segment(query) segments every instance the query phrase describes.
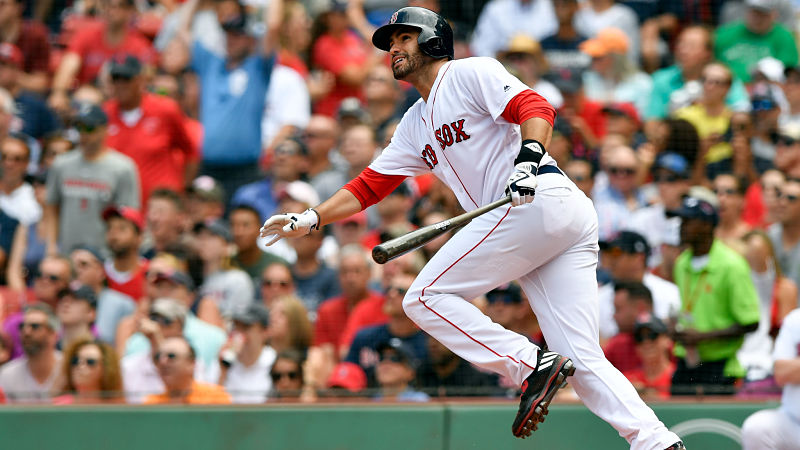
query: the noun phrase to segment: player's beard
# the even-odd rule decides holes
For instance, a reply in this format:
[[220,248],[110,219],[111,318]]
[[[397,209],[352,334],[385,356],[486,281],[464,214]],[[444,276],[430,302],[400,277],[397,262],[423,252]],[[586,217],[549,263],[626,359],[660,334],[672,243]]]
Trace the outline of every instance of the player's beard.
[[426,64],[429,62],[427,57],[420,51],[418,50],[413,53],[409,53],[405,58],[407,59],[399,66],[392,65],[393,77],[398,80],[403,80],[409,75],[421,69]]

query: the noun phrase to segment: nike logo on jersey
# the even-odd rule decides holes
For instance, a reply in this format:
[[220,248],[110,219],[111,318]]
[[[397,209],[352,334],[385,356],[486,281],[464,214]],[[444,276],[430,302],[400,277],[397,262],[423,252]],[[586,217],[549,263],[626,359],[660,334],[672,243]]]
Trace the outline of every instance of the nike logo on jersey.
[[436,138],[440,145],[442,150],[452,145],[469,139],[471,136],[464,131],[464,127],[465,119],[459,119],[458,121],[443,125],[435,131]]

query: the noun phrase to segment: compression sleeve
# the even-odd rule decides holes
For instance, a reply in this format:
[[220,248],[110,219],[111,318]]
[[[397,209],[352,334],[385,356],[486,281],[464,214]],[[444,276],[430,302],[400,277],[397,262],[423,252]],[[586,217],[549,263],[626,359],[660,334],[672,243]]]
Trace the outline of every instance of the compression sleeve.
[[545,120],[553,126],[556,114],[554,107],[543,97],[532,90],[528,89],[521,92],[515,96],[510,100],[501,116],[509,122],[517,124],[521,124],[531,118],[538,117]]
[[390,175],[382,174],[370,168],[366,168],[355,178],[342,187],[354,194],[361,204],[362,210],[376,203],[385,197],[400,185],[406,177],[402,175]]

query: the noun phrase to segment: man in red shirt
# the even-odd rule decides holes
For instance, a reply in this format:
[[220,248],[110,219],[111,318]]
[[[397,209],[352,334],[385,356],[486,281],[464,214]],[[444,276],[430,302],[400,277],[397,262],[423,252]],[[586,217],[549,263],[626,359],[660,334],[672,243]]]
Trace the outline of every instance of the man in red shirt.
[[106,238],[112,257],[105,262],[104,266],[109,288],[128,295],[137,302],[143,297],[148,261],[139,255],[139,249],[144,222],[141,214],[135,209],[128,207],[112,207],[104,210],[102,216],[107,226]]
[[22,89],[42,94],[46,92],[49,87],[49,79],[48,74],[50,51],[47,28],[41,22],[30,20],[23,20],[22,15],[26,2],[19,0],[6,0],[0,6],[0,42],[13,44],[21,50],[23,56],[24,64],[19,83]]
[[129,26],[135,14],[134,0],[102,0],[100,3],[103,20],[95,25],[91,25],[77,31],[71,40],[66,53],[63,57],[54,76],[51,96],[49,100],[52,107],[60,111],[68,111],[69,103],[68,91],[73,88],[76,80],[79,85],[91,82],[96,78],[103,64],[115,54],[124,53],[135,55],[146,64],[155,63],[156,54],[149,41]]
[[603,347],[604,354],[611,364],[622,372],[633,370],[641,368],[642,361],[637,353],[634,338],[634,328],[638,317],[648,316],[652,315],[652,295],[649,289],[642,282],[628,281],[616,281],[614,287],[614,304],[615,310],[614,319],[617,323],[619,333],[610,338]]
[[140,178],[142,204],[146,204],[152,190],[158,187],[166,187],[181,193],[188,180],[192,180],[197,171],[199,156],[199,149],[193,145],[185,127],[184,117],[177,102],[167,97],[146,93],[141,61],[135,56],[127,54],[117,54],[112,57],[109,63],[109,71],[112,82],[112,98],[103,105],[109,119],[109,129],[106,144],[129,157],[136,162]]

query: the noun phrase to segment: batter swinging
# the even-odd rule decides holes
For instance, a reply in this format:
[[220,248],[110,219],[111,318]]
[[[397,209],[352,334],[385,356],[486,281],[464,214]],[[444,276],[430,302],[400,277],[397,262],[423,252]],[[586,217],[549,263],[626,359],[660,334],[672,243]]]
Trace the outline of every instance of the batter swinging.
[[[423,97],[404,115],[387,149],[366,169],[320,206],[298,213],[276,215],[268,219],[262,229],[262,238],[273,235],[268,245],[283,237],[298,237],[321,225],[341,220],[381,200],[406,178],[431,171],[454,191],[464,210],[472,210],[510,193],[513,206],[498,208],[475,219],[445,244],[425,266],[406,295],[403,304],[406,314],[420,327],[464,359],[513,379],[522,389],[519,410],[511,428],[515,436],[526,437],[543,421],[550,401],[569,376],[579,397],[593,412],[611,424],[636,450],[684,449],[679,437],[666,429],[624,376],[605,359],[598,342],[598,304],[595,272],[598,252],[597,218],[591,201],[560,171],[545,150],[550,140],[555,112],[552,106],[505,70],[494,58],[471,58],[453,61],[453,33],[444,18],[424,8],[408,7],[395,12],[390,22],[377,30],[371,40],[376,47],[390,53],[394,78],[411,83]],[[543,352],[524,337],[494,323],[467,300],[517,278],[526,292],[552,352]]]

